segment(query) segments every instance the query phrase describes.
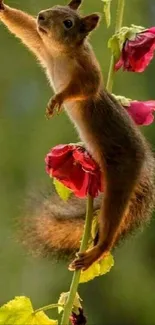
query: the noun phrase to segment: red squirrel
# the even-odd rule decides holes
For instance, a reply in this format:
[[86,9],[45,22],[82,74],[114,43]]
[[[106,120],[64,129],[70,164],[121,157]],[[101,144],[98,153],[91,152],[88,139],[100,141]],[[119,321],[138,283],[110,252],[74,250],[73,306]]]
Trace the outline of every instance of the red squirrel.
[[[107,92],[104,86],[99,65],[87,37],[97,26],[99,22],[99,15],[95,13],[83,17],[77,12],[82,0],[72,0],[68,5],[62,6],[58,5],[40,12],[36,19],[20,10],[10,8],[0,0],[0,19],[36,56],[44,68],[49,79],[52,87],[56,93],[50,100],[47,107],[47,115],[51,116],[57,108],[59,111],[64,103],[66,112],[76,128],[80,138],[94,159],[99,165],[104,177],[105,186],[104,195],[100,197],[99,230],[97,243],[91,249],[81,253],[74,260],[71,265],[73,269],[87,269],[92,263],[101,258],[114,247],[120,238],[142,223],[150,218],[154,204],[154,167],[155,163],[153,155],[145,138],[125,110],[111,94]],[[61,203],[52,211],[49,219],[43,218],[37,226],[36,234],[40,236],[40,242],[46,241],[46,246],[64,251],[78,248],[83,228],[83,219],[74,218],[72,203],[77,207],[77,216],[79,211],[78,205],[80,201],[72,198],[67,205],[71,213],[70,218],[67,213],[62,220],[63,212],[67,206],[61,210]],[[58,208],[61,212],[57,212]]]

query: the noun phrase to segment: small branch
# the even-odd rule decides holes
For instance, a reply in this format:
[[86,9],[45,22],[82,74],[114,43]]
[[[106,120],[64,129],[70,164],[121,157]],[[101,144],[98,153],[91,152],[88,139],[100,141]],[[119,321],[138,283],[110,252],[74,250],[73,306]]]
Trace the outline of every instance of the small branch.
[[123,22],[124,9],[125,5],[125,0],[118,0],[118,4],[117,8],[116,17],[115,32],[116,33],[121,29]]
[[48,310],[60,307],[62,307],[62,305],[60,304],[49,304],[51,305],[44,306],[40,308],[35,310],[34,313],[34,314],[39,312]]
[[93,198],[89,195],[88,194],[87,203],[86,218],[84,232],[80,248],[80,252],[81,252],[87,249],[88,243],[89,238],[90,238],[92,222],[93,218]]
[[[71,314],[74,301],[78,286],[80,278],[81,271],[79,270],[74,272],[70,289],[69,295],[67,300],[62,318],[61,325],[68,325],[69,321],[69,318]],[[93,198],[91,198],[88,194],[87,208],[86,219],[84,233],[80,249],[80,252],[86,250],[88,244],[89,236],[90,238],[91,227],[93,215]],[[117,12],[116,17],[116,21],[115,32],[116,32],[121,28],[123,19],[124,8],[125,0],[118,0]],[[114,58],[112,55],[109,70],[107,85],[107,89],[108,91],[112,91],[113,82],[114,76]]]
[[[68,325],[69,321],[69,318],[71,314],[74,301],[78,286],[80,278],[81,271],[79,269],[78,271],[74,271],[74,272],[70,289],[69,295],[65,306],[64,311],[62,318],[61,325]],[[93,198],[89,195],[88,194],[87,204],[87,208],[85,225],[84,232],[80,248],[80,252],[82,252],[87,249],[88,241],[90,237],[92,221],[93,217]]]
[[[125,4],[125,0],[118,0],[117,11],[116,16],[115,33],[116,33],[121,29],[123,21],[123,17]],[[114,68],[115,62],[113,54],[111,57],[110,63],[108,76],[107,83],[106,87],[109,92],[112,92],[112,90],[114,79]]]
[[114,62],[115,64],[114,60],[114,56],[112,54],[111,58],[110,63],[108,76],[107,83],[106,87],[109,92],[112,92],[113,85],[114,79]]

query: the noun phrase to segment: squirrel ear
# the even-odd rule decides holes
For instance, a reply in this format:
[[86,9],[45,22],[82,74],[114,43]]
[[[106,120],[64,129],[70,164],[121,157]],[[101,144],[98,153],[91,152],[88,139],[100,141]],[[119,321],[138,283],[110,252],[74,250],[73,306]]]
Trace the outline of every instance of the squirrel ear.
[[79,9],[78,8],[81,4],[82,0],[72,0],[68,5],[71,9],[75,10]]
[[83,32],[89,33],[90,32],[95,28],[96,28],[96,27],[98,23],[100,18],[99,14],[94,13],[94,14],[89,15],[84,17],[84,18],[81,19],[82,23],[81,30]]

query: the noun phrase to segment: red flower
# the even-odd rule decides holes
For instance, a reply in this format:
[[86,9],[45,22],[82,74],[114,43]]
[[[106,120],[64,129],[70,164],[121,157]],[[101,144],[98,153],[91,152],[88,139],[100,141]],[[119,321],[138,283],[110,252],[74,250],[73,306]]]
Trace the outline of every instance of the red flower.
[[87,322],[87,320],[83,313],[83,309],[81,308],[79,308],[79,313],[78,315],[75,313],[73,311],[71,317],[70,315],[70,320],[72,325],[85,325]]
[[130,106],[124,106],[129,114],[133,119],[137,125],[148,125],[152,123],[154,119],[153,112],[154,110],[155,112],[155,101],[152,100],[143,102],[144,101],[136,101],[136,100],[130,102]]
[[137,33],[135,39],[126,39],[126,40],[123,45],[121,56],[119,60],[115,65],[115,70],[119,70],[122,66],[124,70],[136,72],[143,72],[153,58],[155,47],[155,27],[152,27],[141,32]]
[[84,197],[88,194],[94,197],[98,195],[101,190],[101,173],[99,167],[86,150],[82,147],[78,145],[74,145],[68,144],[70,145],[58,145],[52,149],[47,155],[45,159],[46,167],[46,171],[50,176],[54,177],[64,184],[67,187],[72,190],[77,197]]

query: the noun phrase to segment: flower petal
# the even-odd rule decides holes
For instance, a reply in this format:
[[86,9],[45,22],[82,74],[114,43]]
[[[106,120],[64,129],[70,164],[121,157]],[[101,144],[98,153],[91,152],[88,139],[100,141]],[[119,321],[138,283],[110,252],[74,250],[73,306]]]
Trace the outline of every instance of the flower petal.
[[47,173],[51,176],[54,177],[67,187],[73,191],[76,196],[81,197],[85,197],[88,193],[94,197],[97,196],[102,187],[101,184],[101,173],[98,165],[84,148],[79,146],[73,145],[60,145],[53,148],[47,155],[45,159]]
[[153,112],[154,110],[155,112],[155,101],[148,101],[144,102],[140,101],[131,101],[130,104],[130,106],[126,108],[128,112],[133,119],[137,125],[148,125],[152,123],[154,119]]
[[52,149],[47,155],[45,159],[46,167],[47,174],[48,173],[50,173],[50,169],[58,168],[59,164],[61,166],[67,160],[72,156],[72,152],[73,152],[75,146],[73,145],[58,145],[53,148]]
[[132,39],[126,39],[126,40],[123,45],[121,56],[117,63],[115,65],[115,70],[119,70],[122,66],[124,70],[138,72],[143,72],[146,68],[152,59],[154,55],[155,45],[155,27],[151,27],[153,28],[148,29],[136,34],[136,38],[134,40]]
[[83,169],[86,171],[95,171],[98,167],[98,166],[91,156],[89,154],[84,148],[77,147],[77,150],[76,148],[73,154],[73,156],[75,160],[76,161],[81,164]]

